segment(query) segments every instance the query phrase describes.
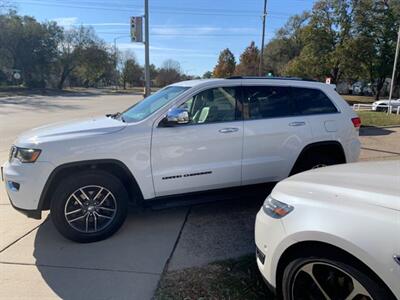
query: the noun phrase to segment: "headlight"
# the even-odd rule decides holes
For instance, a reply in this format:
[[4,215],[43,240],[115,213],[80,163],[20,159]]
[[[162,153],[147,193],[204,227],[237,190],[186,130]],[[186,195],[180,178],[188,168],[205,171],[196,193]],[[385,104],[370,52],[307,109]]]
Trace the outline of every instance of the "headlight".
[[31,163],[35,162],[38,158],[42,150],[30,148],[26,148],[12,147],[14,148],[10,153],[10,161],[13,157],[19,160],[23,163]]
[[268,196],[263,205],[263,211],[268,215],[273,218],[279,219],[285,216],[291,212],[292,210],[293,212],[294,207],[287,204],[279,201],[275,199],[270,196]]

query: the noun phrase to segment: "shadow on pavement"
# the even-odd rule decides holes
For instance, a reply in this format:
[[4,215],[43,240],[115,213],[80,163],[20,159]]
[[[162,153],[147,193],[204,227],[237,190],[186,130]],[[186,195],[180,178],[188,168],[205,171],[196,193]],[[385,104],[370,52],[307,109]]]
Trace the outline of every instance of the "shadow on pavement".
[[388,129],[390,128],[372,127],[361,127],[360,130],[360,136],[380,136],[389,135],[395,132],[395,131]]
[[60,297],[64,299],[150,299],[155,289],[166,262],[172,250],[186,214],[187,209],[181,208],[155,212],[130,212],[122,229],[109,239],[100,242],[88,244],[78,244],[65,239],[57,232],[50,220],[41,225],[34,239],[34,262],[46,284]]
[[242,194],[242,195],[216,202],[198,205],[191,207],[190,213],[171,261],[168,267],[168,271],[179,270],[194,267],[200,267],[212,262],[217,261],[237,258],[246,255],[255,253],[254,228],[256,215],[260,209],[265,199],[272,189],[273,184],[261,186],[258,191]]
[[[225,257],[234,257],[245,252],[251,252],[254,247],[253,236],[255,215],[270,190],[264,188],[261,193],[247,193],[246,197],[240,196],[190,207],[180,206],[155,211],[148,207],[140,211],[131,211],[123,227],[115,235],[104,241],[88,244],[78,244],[65,239],[57,232],[50,220],[42,224],[33,238],[34,250],[33,254],[34,262],[46,284],[62,299],[103,299],[107,298],[132,299],[151,299],[161,274],[172,252],[189,210],[191,210],[187,222],[188,230],[184,229],[182,237],[183,248],[178,242],[177,252],[173,256],[186,255],[188,249],[196,250],[187,257],[197,256],[201,258],[198,262],[202,263],[204,257],[211,261]],[[31,257],[28,246],[23,244],[24,256]],[[20,243],[29,243],[28,240]],[[180,262],[182,257],[175,262]]]

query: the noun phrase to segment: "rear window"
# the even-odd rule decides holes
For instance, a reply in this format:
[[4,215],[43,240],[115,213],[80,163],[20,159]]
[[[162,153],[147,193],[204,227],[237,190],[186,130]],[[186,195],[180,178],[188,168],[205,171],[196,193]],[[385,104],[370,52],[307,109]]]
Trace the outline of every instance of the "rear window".
[[296,101],[297,110],[299,114],[304,115],[322,114],[337,113],[338,111],[330,99],[322,91],[317,89],[302,88],[292,87],[292,93],[293,97]]

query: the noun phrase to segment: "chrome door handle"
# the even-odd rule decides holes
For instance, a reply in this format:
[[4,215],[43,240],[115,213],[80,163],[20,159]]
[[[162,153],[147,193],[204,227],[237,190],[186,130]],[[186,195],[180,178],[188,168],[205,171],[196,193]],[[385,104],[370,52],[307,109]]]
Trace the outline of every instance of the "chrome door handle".
[[239,128],[222,128],[224,129],[220,129],[219,132],[222,133],[230,133],[239,131]]
[[297,127],[298,126],[302,126],[306,125],[306,122],[293,122],[289,123],[289,126]]

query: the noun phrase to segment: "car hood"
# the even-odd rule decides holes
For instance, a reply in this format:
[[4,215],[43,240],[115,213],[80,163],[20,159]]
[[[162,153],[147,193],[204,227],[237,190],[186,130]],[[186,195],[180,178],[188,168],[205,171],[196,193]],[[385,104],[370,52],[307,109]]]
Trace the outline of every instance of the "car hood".
[[76,121],[62,122],[47,125],[36,128],[33,129],[24,133],[18,137],[16,144],[22,146],[25,144],[31,145],[53,140],[85,137],[93,135],[106,134],[116,132],[123,129],[126,125],[126,123],[109,117],[102,116],[89,119]]
[[339,165],[317,169],[298,174],[287,179],[278,184],[277,189],[278,193],[287,194],[300,197],[309,198],[318,201],[328,201],[328,199],[333,199],[346,202],[351,201],[357,201],[400,211],[400,160],[388,161],[365,162]]

